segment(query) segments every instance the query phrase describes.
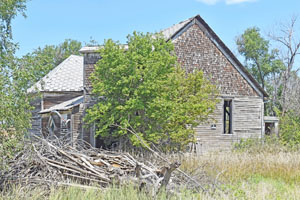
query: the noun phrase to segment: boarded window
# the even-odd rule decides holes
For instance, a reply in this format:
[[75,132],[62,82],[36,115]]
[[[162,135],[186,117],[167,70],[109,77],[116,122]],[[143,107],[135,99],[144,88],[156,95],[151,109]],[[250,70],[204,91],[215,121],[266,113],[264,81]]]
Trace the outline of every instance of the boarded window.
[[232,100],[224,100],[223,113],[223,127],[224,125],[223,129],[224,129],[223,133],[226,134],[232,134]]

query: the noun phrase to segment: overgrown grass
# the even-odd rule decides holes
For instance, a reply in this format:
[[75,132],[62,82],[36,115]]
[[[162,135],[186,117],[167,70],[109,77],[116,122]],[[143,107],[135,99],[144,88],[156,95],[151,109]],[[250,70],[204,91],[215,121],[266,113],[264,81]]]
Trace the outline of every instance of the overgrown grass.
[[196,157],[183,161],[182,168],[185,170],[192,172],[196,170],[200,166],[204,166],[203,168],[209,175],[214,176],[219,175],[220,180],[227,183],[235,183],[252,177],[253,176],[260,176],[277,180],[283,181],[289,184],[300,182],[300,154],[296,152],[279,152],[275,154],[266,152],[262,152],[254,154],[250,154],[245,152],[228,152],[226,153],[222,153],[207,155],[200,158]]
[[300,195],[300,184],[288,184],[282,181],[274,180],[269,178],[265,178],[261,176],[254,176],[252,177],[234,184],[224,184],[213,193],[193,193],[188,190],[183,190],[177,194],[168,194],[165,192],[161,193],[155,198],[150,194],[137,190],[130,185],[119,188],[117,187],[112,187],[101,190],[87,189],[89,190],[82,189],[75,187],[69,187],[53,188],[49,191],[41,188],[27,189],[20,187],[16,187],[5,193],[3,191],[0,195],[0,200],[24,200],[22,199],[41,200],[45,199],[54,200],[96,200],[100,199],[109,200],[133,200],[137,199],[142,200],[151,200],[155,199],[160,200],[168,199],[175,200],[208,199],[206,200],[215,199],[247,199],[251,200],[272,199],[286,199],[290,200],[295,199],[299,199]]
[[282,144],[275,138],[269,138],[263,142],[259,140],[251,139],[234,146],[236,147],[230,152],[221,152],[208,154],[200,156],[190,156],[182,160],[182,169],[187,171],[194,172],[201,165],[203,170],[211,176],[218,176],[220,180],[226,183],[236,183],[240,181],[247,180],[254,176],[260,176],[268,179],[272,179],[285,182],[285,183],[290,184],[300,183],[300,152],[297,147],[288,147]]

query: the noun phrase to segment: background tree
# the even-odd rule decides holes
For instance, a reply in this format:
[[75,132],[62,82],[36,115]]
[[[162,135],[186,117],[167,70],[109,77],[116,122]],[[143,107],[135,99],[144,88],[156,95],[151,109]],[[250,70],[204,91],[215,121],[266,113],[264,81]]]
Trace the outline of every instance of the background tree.
[[[292,104],[294,98],[300,98],[300,94],[296,97],[292,95],[294,88],[288,87],[296,85],[290,81],[297,80],[294,75],[299,73],[300,67],[298,62],[296,66],[295,64],[296,61],[299,56],[300,52],[300,43],[299,32],[297,31],[299,28],[297,21],[297,16],[292,16],[289,22],[279,24],[275,29],[279,31],[269,33],[269,37],[276,43],[279,44],[279,47],[281,55],[281,59],[285,66],[285,71],[281,74],[282,92],[281,98],[282,112],[283,116],[287,112],[292,109],[300,109],[300,104]],[[300,86],[296,86],[299,88]]]
[[[245,57],[246,66],[253,75],[265,88],[270,95],[269,102],[266,106],[267,111],[266,114],[279,116],[280,120],[280,138],[283,143],[291,146],[300,144],[299,129],[300,125],[299,121],[300,115],[300,78],[298,73],[300,69],[298,57],[300,53],[300,39],[297,30],[297,17],[292,17],[289,22],[283,23],[276,26],[275,31],[268,34],[270,41],[265,39],[260,35],[258,28],[248,28],[243,34],[237,38],[236,42],[238,46],[239,53]],[[278,49],[270,50],[270,42],[274,45],[276,45]]]
[[138,139],[127,130],[138,132],[137,133],[144,142],[158,144],[178,149],[182,146],[194,140],[194,131],[192,128],[198,124],[207,120],[214,109],[216,104],[214,97],[216,93],[215,87],[208,82],[204,77],[201,71],[196,72],[192,74],[187,74],[178,66],[176,57],[174,55],[174,48],[172,42],[166,42],[163,37],[150,34],[134,33],[128,36],[128,49],[124,49],[119,43],[108,39],[100,50],[100,54],[102,58],[95,66],[95,71],[92,76],[93,93],[99,97],[103,98],[89,110],[86,119],[90,123],[96,122],[97,128],[97,134],[105,138],[111,137],[116,138],[123,138],[123,143],[128,142],[134,145],[141,145]]
[[254,77],[269,94],[272,100],[266,110],[268,114],[273,113],[273,109],[276,104],[278,107],[278,101],[279,87],[280,74],[285,68],[284,64],[279,58],[278,54],[279,50],[275,49],[270,49],[269,41],[265,39],[261,36],[260,31],[257,27],[252,27],[254,28],[249,28],[241,35],[237,37],[236,42],[238,49],[239,53],[244,56],[245,60],[245,65],[250,72]]

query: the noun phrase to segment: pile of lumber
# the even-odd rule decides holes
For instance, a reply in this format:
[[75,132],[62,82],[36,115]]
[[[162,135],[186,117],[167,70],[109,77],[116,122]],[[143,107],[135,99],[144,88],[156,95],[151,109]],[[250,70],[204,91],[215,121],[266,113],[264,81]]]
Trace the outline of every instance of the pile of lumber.
[[178,162],[166,163],[162,166],[156,166],[152,163],[139,161],[129,154],[98,149],[90,147],[78,146],[75,147],[57,142],[38,138],[35,142],[31,142],[25,145],[24,150],[19,153],[14,159],[10,161],[9,168],[3,172],[0,178],[0,188],[11,183],[16,183],[30,185],[39,185],[44,184],[49,186],[54,184],[61,185],[72,185],[75,183],[81,187],[91,187],[91,185],[102,188],[112,184],[118,184],[122,185],[132,183],[136,185],[139,189],[146,188],[151,188],[152,192],[157,193],[161,188],[166,187],[173,188],[181,185],[194,183],[186,176],[178,175],[181,173],[171,173],[181,165]]

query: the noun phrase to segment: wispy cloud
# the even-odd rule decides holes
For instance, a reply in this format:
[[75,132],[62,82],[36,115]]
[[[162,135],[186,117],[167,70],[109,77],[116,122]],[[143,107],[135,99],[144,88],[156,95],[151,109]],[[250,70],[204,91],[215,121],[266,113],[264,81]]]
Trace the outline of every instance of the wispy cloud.
[[246,2],[254,2],[258,0],[196,0],[196,1],[204,3],[210,5],[214,5],[219,2],[223,2],[222,1],[226,3],[227,5],[238,4]]
[[230,5],[231,4],[237,4],[247,2],[254,2],[257,0],[226,0],[226,2],[225,0],[226,4]]
[[206,3],[204,4],[212,5],[216,4],[219,0],[196,0],[199,2]]

